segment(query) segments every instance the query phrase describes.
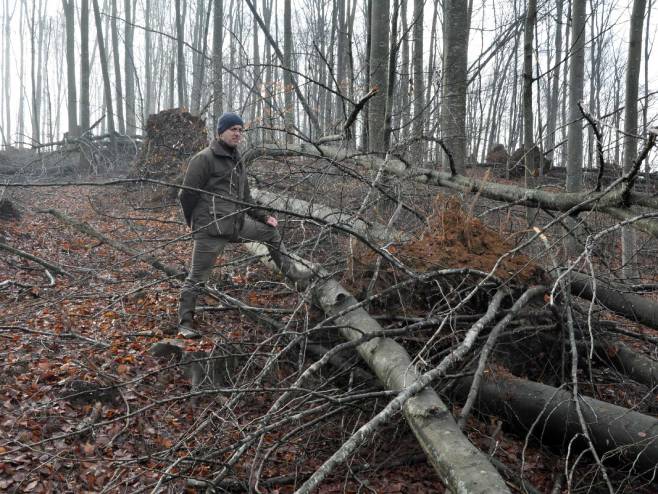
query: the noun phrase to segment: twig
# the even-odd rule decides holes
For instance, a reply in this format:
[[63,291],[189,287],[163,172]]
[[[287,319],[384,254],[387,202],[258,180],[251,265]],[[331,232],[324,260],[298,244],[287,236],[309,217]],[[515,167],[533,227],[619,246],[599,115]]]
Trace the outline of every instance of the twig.
[[605,165],[603,150],[603,137],[598,126],[597,120],[588,112],[583,108],[582,101],[578,101],[578,106],[581,112],[590,125],[591,125],[596,138],[597,146],[597,158],[598,156],[599,169],[597,177],[597,183],[595,191],[600,193]]
[[69,273],[59,266],[52,263],[43,259],[38,257],[16,248],[10,246],[0,241],[0,250],[4,250],[20,257],[24,258],[37,263],[54,272],[68,277],[73,278],[73,275]]
[[73,332],[59,333],[35,330],[19,326],[4,325],[0,326],[0,330],[9,331],[19,331],[27,333],[67,339],[78,339],[103,348],[110,348],[109,344],[96,340],[95,340]]

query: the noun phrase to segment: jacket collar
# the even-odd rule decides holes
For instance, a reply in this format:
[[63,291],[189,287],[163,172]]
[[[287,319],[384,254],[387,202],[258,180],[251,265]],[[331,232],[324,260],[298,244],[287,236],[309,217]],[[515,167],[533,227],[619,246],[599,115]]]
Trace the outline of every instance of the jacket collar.
[[237,161],[240,159],[240,154],[238,148],[232,148],[224,144],[220,139],[214,138],[211,142],[210,147],[214,154],[219,157],[226,157],[231,158]]

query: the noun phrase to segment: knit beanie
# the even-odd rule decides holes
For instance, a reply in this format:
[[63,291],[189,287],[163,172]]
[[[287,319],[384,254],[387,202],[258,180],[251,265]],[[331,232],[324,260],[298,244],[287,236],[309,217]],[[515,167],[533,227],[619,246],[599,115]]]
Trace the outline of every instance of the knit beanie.
[[221,134],[228,129],[236,125],[244,126],[244,123],[242,119],[237,113],[231,112],[225,112],[219,117],[217,124],[217,133]]

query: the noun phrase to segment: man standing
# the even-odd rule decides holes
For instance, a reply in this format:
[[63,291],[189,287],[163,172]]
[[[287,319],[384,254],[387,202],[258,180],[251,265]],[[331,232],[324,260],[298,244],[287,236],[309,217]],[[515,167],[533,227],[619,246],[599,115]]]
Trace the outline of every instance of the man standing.
[[285,276],[295,281],[307,279],[312,275],[298,271],[286,252],[277,228],[277,219],[256,206],[250,192],[245,168],[237,148],[241,141],[244,123],[241,117],[235,113],[224,113],[218,120],[215,138],[208,147],[198,153],[190,160],[183,184],[187,188],[204,190],[209,194],[189,189],[180,189],[179,198],[187,225],[191,227],[194,242],[190,270],[180,294],[179,305],[179,334],[184,337],[198,337],[194,324],[194,315],[197,298],[212,271],[215,261],[229,242],[260,242],[266,245],[272,259]]

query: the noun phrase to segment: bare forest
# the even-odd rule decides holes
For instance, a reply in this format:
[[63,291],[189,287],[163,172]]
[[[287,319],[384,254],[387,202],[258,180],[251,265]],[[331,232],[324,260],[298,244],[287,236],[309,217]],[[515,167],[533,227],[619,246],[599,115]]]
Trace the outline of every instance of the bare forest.
[[[257,493],[654,493],[658,491],[658,57],[654,48],[658,26],[655,0],[481,0],[52,0],[0,0],[0,491],[46,493],[242,492]],[[176,306],[190,268],[194,232],[186,224],[178,199],[190,159],[209,145],[223,112],[239,113],[245,124],[240,152],[257,209],[275,217],[300,281],[274,265],[275,257],[260,243],[228,244],[196,302],[197,339],[181,334]]]

